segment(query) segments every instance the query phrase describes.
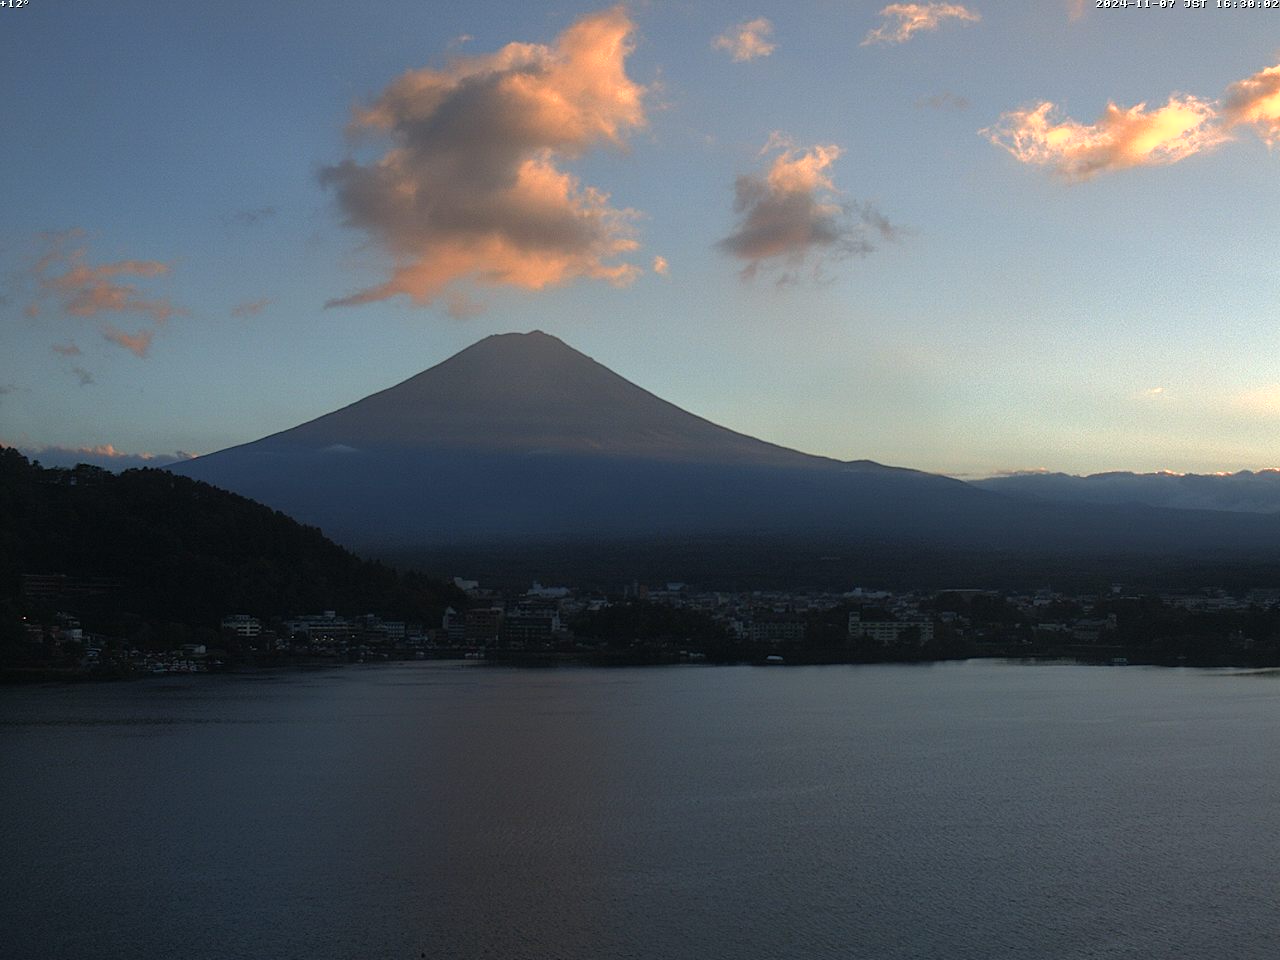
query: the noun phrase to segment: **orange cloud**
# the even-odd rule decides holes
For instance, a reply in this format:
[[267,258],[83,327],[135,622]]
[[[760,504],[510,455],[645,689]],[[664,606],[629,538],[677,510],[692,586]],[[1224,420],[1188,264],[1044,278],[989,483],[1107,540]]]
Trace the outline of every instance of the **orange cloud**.
[[1173,95],[1164,106],[1148,111],[1144,103],[1125,109],[1110,102],[1100,120],[1088,126],[1068,118],[1059,122],[1052,117],[1056,107],[1046,100],[1033,108],[1004,113],[996,125],[979,132],[1024,163],[1046,166],[1067,180],[1082,181],[1098,174],[1134,167],[1172,164],[1212,148],[1228,138],[1216,123],[1217,114],[1212,103],[1187,95]]
[[[897,230],[869,204],[859,205],[841,203],[827,170],[842,154],[837,145],[816,145],[803,151],[775,132],[761,153],[777,152],[764,176],[740,175],[735,182],[735,209],[740,219],[736,230],[718,243],[720,249],[748,262],[742,273],[745,279],[753,276],[765,262],[780,259],[796,268],[812,253],[818,256],[818,268],[826,255],[867,254],[874,249],[865,229],[870,226],[884,239],[892,239]],[[794,274],[786,274],[784,280],[794,279]]]
[[729,51],[734,62],[743,62],[770,55],[777,46],[768,39],[773,34],[773,25],[768,19],[762,17],[733,26],[712,40],[712,48]]
[[937,3],[921,4],[890,4],[879,11],[885,22],[868,32],[860,45],[865,46],[880,43],[904,43],[916,32],[937,30],[943,21],[952,19],[964,22],[980,22],[980,15],[959,4]]
[[[41,298],[60,301],[61,312],[68,317],[90,319],[105,314],[146,317],[158,327],[182,312],[168,297],[146,297],[134,283],[123,282],[123,278],[150,279],[169,275],[169,264],[152,260],[127,260],[95,265],[87,262],[85,246],[71,246],[84,238],[84,231],[77,228],[66,232],[45,234],[42,238],[48,248],[33,265],[32,274],[39,286]],[[146,357],[155,330],[144,330],[128,335],[111,326],[105,326],[102,335],[109,341],[124,347],[140,357]],[[56,351],[70,357],[79,351],[74,344],[53,347]],[[40,304],[32,302],[25,310],[29,317],[39,316]]]
[[1230,85],[1226,91],[1222,110],[1225,123],[1232,127],[1247,125],[1253,127],[1257,134],[1270,148],[1280,143],[1280,65],[1264,69],[1245,79]]
[[[169,271],[168,265],[155,261],[145,261],[129,260],[95,267],[88,267],[78,263],[66,274],[61,277],[51,279],[48,284],[55,289],[74,289],[85,284],[98,281],[104,278],[121,275],[152,276],[163,275]],[[82,255],[82,250],[71,254],[71,259],[76,260]]]
[[620,146],[626,133],[645,125],[644,88],[626,77],[625,62],[632,49],[633,25],[621,6],[583,17],[562,33],[553,46],[511,43],[494,54],[458,57],[447,68],[411,70],[395,81],[370,105],[354,112],[352,132],[384,139],[388,147],[377,161],[364,165],[352,159],[323,171],[322,182],[334,188],[347,224],[367,231],[394,259],[390,277],[381,284],[329,302],[329,306],[360,304],[405,295],[426,306],[456,282],[470,282],[535,290],[581,278],[602,279],[621,286],[634,280],[637,267],[612,260],[637,248],[632,231],[633,211],[610,207],[608,194],[583,184],[556,164],[600,144]]
[[[112,459],[122,457],[127,455],[122,451],[118,451],[112,444],[99,444],[74,448],[74,452],[90,455],[104,457]],[[137,455],[145,459],[152,459],[152,455],[144,453]]]
[[153,330],[141,330],[135,334],[128,334],[108,325],[103,331],[103,338],[128,350],[138,357],[143,359],[147,356],[154,334]]
[[653,258],[652,265],[652,269],[654,273],[664,276],[669,273],[669,263],[667,259],[661,255],[657,255]]
[[[170,268],[167,264],[156,261],[130,260],[93,266],[84,263],[85,248],[66,251],[64,242],[82,235],[78,230],[55,236],[51,248],[37,262],[33,270],[42,288],[62,298],[64,313],[79,317],[92,317],[104,312],[138,313],[151,316],[156,323],[163,323],[180,311],[166,298],[141,299],[135,286],[116,282],[113,278],[127,276],[150,278],[167,274]],[[46,276],[47,271],[58,262],[66,265],[66,271],[56,276]],[[38,314],[38,305],[33,304],[28,307],[31,316]]]

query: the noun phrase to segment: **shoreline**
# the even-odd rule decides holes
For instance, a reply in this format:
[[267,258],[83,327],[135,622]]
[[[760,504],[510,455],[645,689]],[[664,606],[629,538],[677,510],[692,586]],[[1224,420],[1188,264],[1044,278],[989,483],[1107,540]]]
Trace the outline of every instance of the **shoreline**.
[[433,662],[478,667],[502,667],[537,670],[561,667],[591,667],[618,668],[686,666],[697,667],[755,666],[760,667],[914,665],[930,665],[976,661],[1002,661],[1013,664],[1032,665],[1054,664],[1105,667],[1145,667],[1246,670],[1268,673],[1280,671],[1280,663],[1237,662],[1192,662],[1184,657],[1174,660],[1115,655],[1086,656],[1058,651],[1032,653],[1010,649],[932,657],[887,657],[875,658],[823,655],[821,650],[772,654],[781,659],[773,660],[758,657],[722,658],[618,652],[510,651],[488,651],[485,657],[445,656],[383,658],[357,661],[333,658],[303,658],[264,663],[247,662],[210,670],[155,673],[94,671],[62,667],[0,667],[0,687],[46,684],[90,684],[114,682],[168,681],[180,677],[223,677],[315,672],[353,667]]

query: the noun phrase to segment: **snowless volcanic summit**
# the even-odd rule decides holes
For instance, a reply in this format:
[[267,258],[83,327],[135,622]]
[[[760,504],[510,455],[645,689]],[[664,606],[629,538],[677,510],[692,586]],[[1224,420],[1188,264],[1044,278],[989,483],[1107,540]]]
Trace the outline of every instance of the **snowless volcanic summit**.
[[550,335],[537,331],[490,336],[406,381],[292,429],[174,466],[175,470],[268,503],[353,546],[416,545],[540,538],[757,533],[830,523],[830,495],[865,514],[864,488],[873,476],[952,495],[981,495],[956,481],[861,461],[846,463],[789,449],[729,430],[663,401]]
[[728,430],[684,411],[633,384],[553,336],[537,331],[490,336],[414,377],[332,413],[250,446],[264,449],[324,450],[335,447],[357,450],[424,450],[432,448],[524,454],[585,454],[693,462],[742,463],[800,466],[833,463]]

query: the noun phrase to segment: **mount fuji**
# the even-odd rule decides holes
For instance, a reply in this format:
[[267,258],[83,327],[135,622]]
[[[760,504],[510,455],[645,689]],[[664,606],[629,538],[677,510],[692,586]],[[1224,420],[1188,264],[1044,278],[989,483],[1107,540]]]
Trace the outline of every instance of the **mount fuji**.
[[286,431],[168,468],[250,497],[307,522],[353,549],[374,553],[485,544],[600,542],[609,540],[762,537],[1027,552],[1042,554],[1280,555],[1280,518],[1126,505],[1040,502],[987,490],[950,478],[863,460],[844,461],[802,453],[733,431],[669,404],[550,335],[538,331],[490,336],[408,380]]

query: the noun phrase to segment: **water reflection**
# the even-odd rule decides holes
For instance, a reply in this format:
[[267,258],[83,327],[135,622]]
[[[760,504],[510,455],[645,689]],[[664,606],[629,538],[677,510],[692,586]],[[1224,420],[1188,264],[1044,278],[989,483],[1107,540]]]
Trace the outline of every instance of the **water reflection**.
[[18,957],[359,957],[950,957],[1271,956],[1273,950],[1280,702],[1275,686],[1213,672],[972,664],[929,667],[719,668],[524,671],[423,663],[296,674],[5,690],[0,702],[0,801],[10,817],[0,850],[0,922]]

